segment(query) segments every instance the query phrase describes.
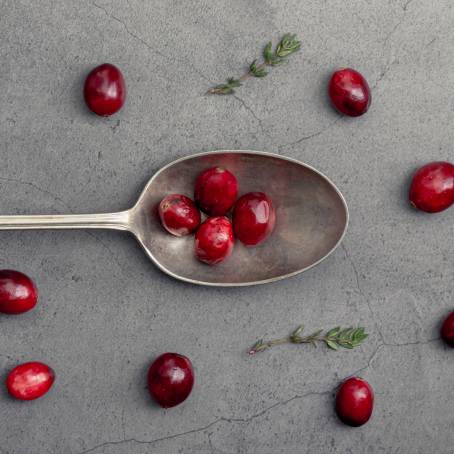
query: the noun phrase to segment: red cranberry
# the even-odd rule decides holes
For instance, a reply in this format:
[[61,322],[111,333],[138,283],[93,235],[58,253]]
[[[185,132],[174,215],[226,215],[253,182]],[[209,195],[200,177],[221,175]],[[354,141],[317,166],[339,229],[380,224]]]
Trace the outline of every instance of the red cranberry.
[[275,211],[271,199],[265,194],[261,192],[252,192],[244,195],[238,200],[235,206],[233,214],[233,224],[236,237],[246,245],[256,245],[265,240],[273,231],[275,224]]
[[336,399],[336,413],[343,423],[355,427],[365,424],[369,419],[373,411],[374,395],[373,391],[368,382],[358,377],[353,377],[344,381],[337,392]]
[[165,197],[159,204],[159,215],[163,226],[168,232],[176,236],[184,236],[190,234],[199,226],[201,219],[200,213],[195,204],[191,199],[183,195],[177,194],[173,194]]
[[194,374],[192,365],[189,359],[182,355],[175,353],[164,353],[155,360],[151,365],[148,372],[148,386],[150,393],[160,406],[164,408],[168,408],[176,406],[183,402],[190,395],[194,382]]
[[202,172],[198,177],[195,184],[195,199],[200,208],[209,215],[216,216],[225,215],[232,207],[235,202],[238,192],[238,186],[236,178],[232,173],[227,170],[220,167],[213,167]]
[[105,63],[95,68],[90,72],[85,81],[84,90],[84,96],[87,106],[96,114],[102,116],[109,116],[117,112],[124,104],[126,96],[126,85],[122,73],[115,65]]
[[54,371],[48,366],[39,362],[29,362],[17,366],[8,374],[6,382],[7,388],[10,395],[19,400],[33,400],[38,398],[47,393],[54,383],[55,377]]
[[208,264],[213,265],[219,263],[229,257],[233,251],[234,241],[232,226],[229,220],[225,216],[209,218],[200,226],[195,235],[195,254],[199,260]]
[[430,213],[440,212],[450,207],[454,202],[454,165],[448,162],[432,162],[420,168],[413,177],[409,193],[409,198],[412,205],[420,210]]
[[446,344],[454,348],[454,312],[451,312],[447,317],[443,323],[441,329],[441,337]]
[[358,72],[349,68],[345,68],[337,71],[333,74],[329,83],[329,96],[334,106],[341,112],[349,116],[356,117],[362,115],[367,112],[371,102],[371,93],[367,82],[363,76]]
[[7,314],[18,314],[26,312],[32,309],[37,304],[38,296],[38,291],[32,280],[27,276],[20,272],[12,270],[0,270],[0,312]]

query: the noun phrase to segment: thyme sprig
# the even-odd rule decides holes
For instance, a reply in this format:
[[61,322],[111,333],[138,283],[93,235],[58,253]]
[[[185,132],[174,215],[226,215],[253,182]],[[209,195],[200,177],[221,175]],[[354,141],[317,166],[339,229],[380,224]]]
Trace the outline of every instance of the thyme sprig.
[[208,90],[208,93],[213,94],[221,94],[223,95],[235,93],[235,89],[241,86],[244,81],[252,77],[262,78],[268,75],[268,71],[265,69],[269,66],[278,66],[287,63],[287,57],[301,49],[301,43],[294,34],[287,33],[282,38],[275,48],[273,48],[272,42],[267,43],[263,50],[262,57],[264,61],[260,62],[256,59],[250,64],[248,70],[243,75],[238,78],[228,78],[226,83],[220,84],[213,87]]
[[263,351],[273,346],[287,343],[304,344],[312,344],[314,347],[319,342],[325,343],[327,347],[333,350],[338,350],[340,346],[341,348],[352,349],[360,345],[368,336],[363,327],[353,328],[342,328],[338,326],[327,331],[325,335],[322,335],[323,330],[318,330],[307,336],[301,336],[305,326],[301,325],[287,337],[268,341],[260,340],[255,343],[249,351],[250,355]]

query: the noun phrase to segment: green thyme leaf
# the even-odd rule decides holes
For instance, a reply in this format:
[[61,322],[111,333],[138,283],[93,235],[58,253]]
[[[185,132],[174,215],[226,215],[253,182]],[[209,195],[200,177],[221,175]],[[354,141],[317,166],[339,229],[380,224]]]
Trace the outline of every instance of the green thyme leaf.
[[327,347],[333,350],[337,350],[341,347],[347,349],[352,349],[360,345],[368,336],[363,327],[359,327],[355,328],[351,327],[346,328],[342,328],[338,326],[327,331],[325,335],[322,335],[323,330],[318,330],[306,336],[302,336],[304,326],[300,324],[288,337],[284,338],[267,341],[260,340],[254,345],[250,351],[251,354],[262,351],[275,345],[278,345],[286,343],[293,343],[300,344],[304,343],[316,346],[318,342],[325,343]]
[[330,330],[326,333],[326,337],[328,338],[336,336],[340,331],[342,329],[338,326]]
[[257,60],[255,60],[251,63],[250,68],[250,72],[256,77],[261,78],[259,77],[264,77],[268,74],[266,70],[265,70],[263,66],[257,66],[257,63],[256,65]]
[[296,39],[296,35],[289,34],[285,34],[278,45],[276,49],[276,56],[283,58],[299,50],[301,46],[301,42]]
[[304,330],[304,325],[301,325],[293,331],[292,335],[297,336]]
[[287,63],[287,57],[301,49],[301,43],[297,40],[296,35],[287,33],[282,38],[274,51],[271,41],[266,44],[262,52],[263,62],[260,63],[256,58],[250,65],[247,72],[237,79],[233,78],[228,79],[226,83],[215,86],[207,91],[208,93],[215,94],[232,94],[235,92],[234,88],[240,87],[243,81],[251,77],[262,78],[268,75],[268,73],[265,69],[266,65],[273,67],[282,65]]
[[272,49],[272,42],[269,42],[264,48],[263,53],[263,57],[266,64],[269,64],[270,62],[274,57],[274,53]]
[[240,79],[230,78],[228,80],[227,78],[227,83],[218,85],[208,90],[209,93],[216,94],[230,94],[234,93],[234,88],[242,86],[241,85]]
[[330,348],[334,350],[338,350],[338,346],[335,342],[330,340],[326,340],[326,345]]

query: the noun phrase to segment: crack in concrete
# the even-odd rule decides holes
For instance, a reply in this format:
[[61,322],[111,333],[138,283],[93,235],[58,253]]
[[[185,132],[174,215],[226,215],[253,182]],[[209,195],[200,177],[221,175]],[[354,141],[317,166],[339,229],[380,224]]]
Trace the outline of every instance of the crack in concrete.
[[360,295],[364,297],[364,296],[360,283],[359,273],[357,269],[356,265],[349,253],[344,243],[341,243],[341,247],[344,252],[345,256],[350,263],[352,268],[354,272],[357,288]]
[[424,49],[430,46],[438,40],[438,37],[435,37],[429,41],[424,47]]
[[41,192],[51,196],[54,200],[59,202],[62,206],[70,211],[71,211],[69,206],[67,205],[65,201],[61,199],[58,195],[40,187],[33,183],[24,180],[6,177],[0,177],[0,181],[11,182],[26,185],[32,187],[37,190]]
[[382,71],[376,80],[373,86],[372,85],[372,89],[376,89],[379,83],[384,79],[387,74],[396,63],[398,63],[398,61],[399,60],[395,59],[386,66]]
[[402,343],[390,343],[384,342],[383,345],[387,347],[402,347],[418,345],[426,345],[435,342],[439,341],[442,339],[439,337],[421,341],[408,342]]
[[141,43],[151,51],[155,53],[163,58],[168,61],[174,62],[177,61],[189,67],[201,77],[212,85],[214,83],[208,78],[196,67],[188,61],[174,56],[170,57],[152,46],[146,41],[138,35],[132,32],[129,28],[125,21],[114,15],[108,12],[105,8],[93,1],[91,4],[96,8],[104,12],[107,17],[114,20],[122,25],[127,34]]
[[360,275],[355,263],[353,259],[350,255],[344,243],[341,243],[341,247],[344,252],[345,256],[350,263],[354,273],[358,292],[365,300],[373,320],[376,328],[379,334],[382,343],[384,343],[384,337],[378,324],[377,320],[376,320],[374,311],[373,311],[369,300],[365,294],[360,283]]
[[324,128],[318,131],[308,135],[302,137],[293,142],[288,143],[280,145],[277,146],[278,151],[279,150],[286,147],[290,147],[298,144],[302,142],[313,138],[321,135],[324,133],[337,123],[342,118],[337,118],[337,119],[329,124]]
[[237,95],[233,93],[232,97],[241,103],[244,108],[251,114],[258,123],[261,130],[263,134],[269,137],[270,137],[268,131],[264,128],[263,124],[263,120],[257,116],[252,108],[241,98]]
[[385,347],[385,344],[381,343],[382,344],[379,344],[375,350],[369,358],[366,364],[366,365],[350,374],[345,377],[344,380],[350,377],[355,376],[364,371],[370,367],[373,361],[380,350]]
[[121,421],[122,429],[123,439],[127,438],[126,437],[126,427],[125,414],[125,410],[123,406],[122,411]]
[[407,0],[405,4],[402,7],[402,8],[405,13],[410,5],[414,0]]
[[[388,47],[389,41],[398,28],[402,25],[406,18],[406,14],[408,9],[410,5],[414,0],[407,0],[405,4],[402,6],[403,14],[401,18],[394,26],[385,36],[383,43],[383,55]],[[399,60],[395,59],[388,63],[381,72],[371,89],[377,88],[378,84],[384,79],[386,75],[391,69]]]
[[355,371],[346,376],[344,380],[348,378],[356,375],[366,370],[371,366],[373,361],[378,354],[380,350],[385,349],[383,348],[389,347],[393,348],[394,347],[398,348],[410,346],[421,345],[426,345],[431,343],[440,341],[440,337],[437,337],[423,341],[419,341],[402,343],[390,343],[386,342],[380,343],[372,354],[367,361],[366,365]]
[[116,16],[110,13],[103,7],[99,5],[95,2],[92,2],[92,5],[97,8],[104,12],[107,17],[112,19],[121,24],[125,31],[132,37],[140,42],[146,47],[153,52],[157,54],[166,59],[168,59],[166,55],[158,50],[153,48],[152,46],[139,36],[132,32],[128,27],[125,22]]
[[103,448],[107,446],[112,446],[130,443],[149,445],[164,441],[170,440],[196,433],[203,432],[216,425],[222,422],[233,423],[246,423],[262,416],[272,410],[279,407],[284,406],[296,400],[315,395],[327,395],[333,393],[330,389],[329,391],[311,391],[300,395],[296,395],[291,398],[276,403],[255,414],[245,418],[223,417],[218,418],[208,424],[201,427],[178,433],[149,440],[141,440],[134,438],[125,439],[116,441],[108,441],[81,452],[78,454],[87,454]]

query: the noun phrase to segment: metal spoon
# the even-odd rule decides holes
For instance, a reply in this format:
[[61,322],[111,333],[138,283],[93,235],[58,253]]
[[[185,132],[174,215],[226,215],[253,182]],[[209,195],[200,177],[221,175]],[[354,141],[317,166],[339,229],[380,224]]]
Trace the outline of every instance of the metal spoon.
[[[0,230],[27,229],[112,229],[129,231],[136,237],[152,261],[163,271],[173,277],[190,283],[213,286],[243,286],[271,282],[298,274],[317,264],[329,255],[341,242],[348,224],[348,209],[342,194],[328,178],[310,166],[296,160],[269,153],[252,151],[214,151],[181,158],[165,166],[150,179],[135,205],[129,210],[114,213],[67,215],[0,216]],[[192,236],[178,238],[170,235],[162,227],[156,213],[156,206],[164,196],[170,193],[180,193],[192,197],[195,178],[201,171],[213,166],[222,166],[234,173],[239,181],[240,194],[252,191],[266,192],[272,199],[276,208],[276,227],[271,236],[258,247],[246,248],[237,240],[232,256],[218,266],[209,266],[200,262],[194,257]]]

